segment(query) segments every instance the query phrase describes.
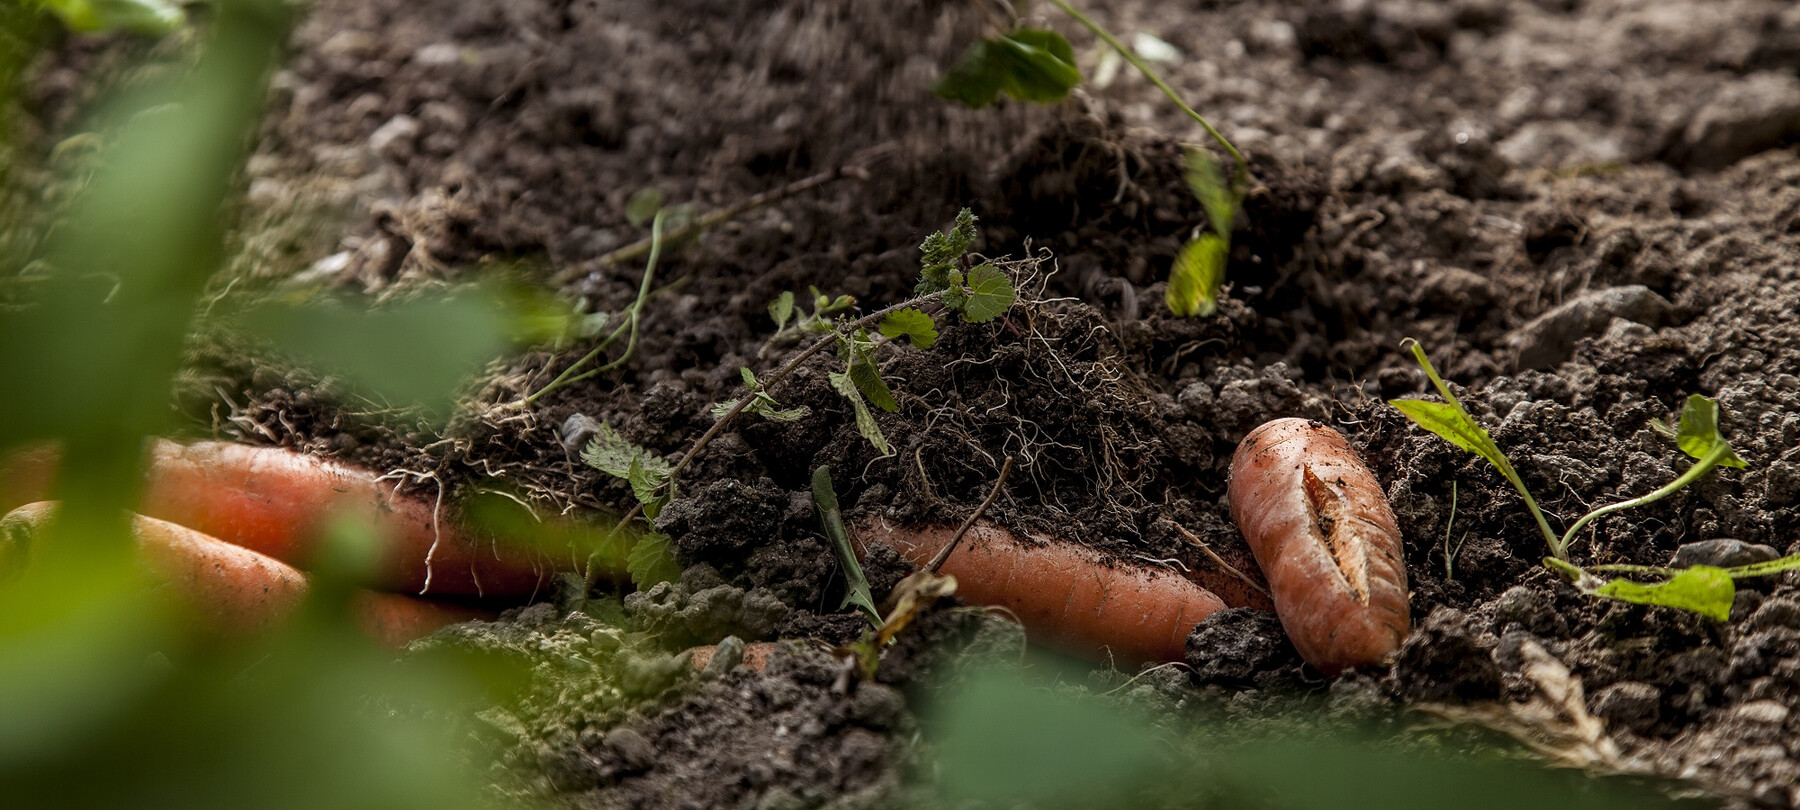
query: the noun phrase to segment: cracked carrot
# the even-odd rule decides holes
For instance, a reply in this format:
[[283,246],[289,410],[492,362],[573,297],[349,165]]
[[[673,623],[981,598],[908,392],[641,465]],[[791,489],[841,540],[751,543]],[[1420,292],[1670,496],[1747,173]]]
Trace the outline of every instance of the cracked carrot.
[[1410,618],[1400,532],[1381,486],[1340,433],[1324,425],[1305,419],[1285,418],[1265,423],[1246,436],[1233,456],[1228,491],[1232,515],[1256,557],[1269,584],[1279,618],[1303,659],[1330,676],[1349,668],[1381,664],[1396,651],[1409,630]]

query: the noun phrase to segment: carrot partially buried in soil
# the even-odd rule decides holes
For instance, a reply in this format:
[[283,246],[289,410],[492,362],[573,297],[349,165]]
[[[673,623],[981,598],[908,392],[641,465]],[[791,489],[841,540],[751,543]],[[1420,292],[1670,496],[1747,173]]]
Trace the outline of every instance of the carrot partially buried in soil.
[[[178,524],[137,514],[130,525],[141,559],[150,572],[186,606],[206,631],[227,638],[252,636],[276,626],[298,608],[310,590],[306,575],[285,563]],[[375,639],[396,647],[449,624],[494,616],[489,611],[392,594],[361,591],[354,596],[353,611],[357,622]],[[21,506],[0,518],[0,570],[16,570],[30,563],[29,559],[55,513],[56,503],[42,502]]]
[[[449,518],[437,502],[396,494],[394,482],[384,482],[374,473],[287,450],[220,442],[202,442],[186,445],[160,439],[152,444],[139,513],[169,521],[297,566],[307,566],[326,522],[345,516],[366,518],[384,541],[373,587],[413,594],[505,596],[528,595],[548,587],[555,563],[571,566],[518,542],[507,542],[470,530]],[[9,505],[47,498],[56,463],[54,450],[41,447],[18,453],[0,465],[0,495]]]
[[[1085,547],[1038,537],[1022,540],[995,523],[977,522],[938,570],[957,579],[957,594],[976,604],[1007,608],[1039,641],[1081,656],[1133,664],[1184,660],[1186,638],[1197,622],[1227,606],[1218,596],[1174,572],[1131,565],[1110,565],[1099,553]],[[878,519],[858,527],[861,541],[890,547],[916,566],[926,567],[957,532],[951,527],[900,528]]]
[[1353,667],[1379,664],[1396,651],[1410,628],[1407,582],[1397,522],[1379,484],[1341,434],[1323,424],[1288,417],[1266,423],[1246,436],[1233,457],[1228,492],[1232,514],[1263,570],[1284,628],[1304,660],[1331,676]]

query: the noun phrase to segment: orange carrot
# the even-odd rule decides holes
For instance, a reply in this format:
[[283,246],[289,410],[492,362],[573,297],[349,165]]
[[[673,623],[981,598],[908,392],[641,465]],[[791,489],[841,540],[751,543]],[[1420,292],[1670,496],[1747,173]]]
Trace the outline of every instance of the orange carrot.
[[394,484],[381,482],[371,473],[291,451],[219,442],[200,442],[188,446],[160,440],[155,445],[140,512],[175,522],[290,563],[305,566],[326,523],[339,515],[355,515],[371,520],[385,541],[375,586],[385,590],[438,595],[518,595],[547,588],[552,572],[546,563],[526,549],[510,547],[462,530],[432,503],[395,494]]
[[[760,672],[766,669],[767,665],[777,646],[776,642],[751,642],[744,646],[741,665],[755,672]],[[703,645],[691,648],[690,663],[695,670],[704,670],[712,662],[717,650],[717,645]]]
[[[143,562],[156,579],[190,609],[206,631],[222,637],[239,638],[267,632],[296,611],[310,589],[305,574],[279,561],[178,524],[135,514],[131,528]],[[357,621],[375,639],[397,647],[449,624],[494,616],[491,612],[394,594],[359,591],[352,609]],[[28,563],[32,545],[55,514],[56,503],[42,502],[22,506],[0,518],[0,569]]]
[[1247,435],[1234,455],[1228,488],[1232,514],[1266,575],[1281,622],[1304,660],[1330,676],[1348,668],[1379,664],[1396,651],[1410,628],[1407,583],[1397,523],[1380,485],[1339,432],[1305,419],[1287,418],[1266,423]]
[[[1025,542],[997,524],[979,520],[938,570],[957,579],[957,594],[977,605],[1004,607],[1016,615],[1033,639],[1084,657],[1132,664],[1184,660],[1186,638],[1197,623],[1226,605],[1218,596],[1174,572],[1109,562],[1087,547],[1035,536]],[[956,533],[953,527],[933,526],[905,529],[877,520],[858,527],[862,541],[890,547],[915,565],[925,566]]]

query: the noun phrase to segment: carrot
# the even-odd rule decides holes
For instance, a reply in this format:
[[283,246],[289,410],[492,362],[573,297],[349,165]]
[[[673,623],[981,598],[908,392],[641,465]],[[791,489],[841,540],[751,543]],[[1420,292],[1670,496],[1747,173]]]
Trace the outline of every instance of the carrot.
[[[305,574],[277,560],[180,525],[141,515],[134,515],[131,528],[143,563],[152,575],[192,611],[207,632],[226,638],[248,637],[271,630],[301,605],[310,587]],[[449,624],[494,616],[491,612],[394,594],[360,591],[354,596],[353,613],[358,623],[375,639],[397,647]],[[28,563],[34,544],[58,508],[54,501],[23,505],[0,518],[0,569],[10,570]]]
[[1248,434],[1235,452],[1227,490],[1233,516],[1265,573],[1281,622],[1304,660],[1330,676],[1352,667],[1379,664],[1396,651],[1410,628],[1407,584],[1398,525],[1381,487],[1343,437],[1329,427],[1305,419],[1287,418],[1268,422]]
[[[1186,638],[1198,621],[1227,606],[1218,596],[1181,576],[1164,570],[1113,564],[1086,547],[1035,536],[1023,541],[996,524],[979,520],[938,570],[957,579],[957,594],[977,605],[1004,607],[1016,615],[1029,634],[1051,646],[1096,660],[1117,660],[1131,664],[1184,660]],[[955,534],[953,527],[936,526],[902,529],[877,519],[858,528],[863,542],[887,546],[915,565],[925,567]]]
[[[741,665],[756,673],[765,670],[777,646],[776,642],[752,642],[744,645]],[[717,645],[703,645],[690,648],[690,663],[695,670],[705,670],[716,654]]]

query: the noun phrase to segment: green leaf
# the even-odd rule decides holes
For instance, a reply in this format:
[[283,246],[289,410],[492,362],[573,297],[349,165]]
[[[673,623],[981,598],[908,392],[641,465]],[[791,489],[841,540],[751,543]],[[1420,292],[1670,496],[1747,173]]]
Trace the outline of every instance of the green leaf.
[[795,305],[795,295],[790,291],[784,291],[768,305],[768,311],[777,328],[778,332],[784,328],[794,315]]
[[667,479],[671,468],[666,460],[625,439],[606,423],[601,423],[599,429],[582,454],[583,461],[594,468],[632,484],[635,495],[640,482],[633,477],[652,476],[658,479],[658,486]]
[[916,348],[929,349],[939,337],[933,319],[922,311],[912,308],[903,308],[888,315],[880,322],[879,329],[881,334],[891,339],[897,339],[904,337]]
[[850,401],[854,411],[856,424],[860,434],[884,457],[895,455],[893,451],[868,408],[855,383],[848,374],[830,372],[828,378],[833,389]]
[[759,395],[757,401],[746,407],[746,411],[760,416],[770,421],[777,422],[792,422],[800,420],[810,415],[811,411],[809,407],[803,405],[793,408],[780,408],[778,403],[774,400],[765,396]]
[[1073,49],[1061,34],[1045,29],[1018,29],[997,41],[1001,48],[999,61],[1003,69],[1002,91],[1018,100],[1042,103],[1060,102],[1081,80],[1081,74],[1075,63]]
[[644,456],[631,459],[626,478],[637,500],[646,507],[645,512],[653,520],[660,508],[659,491],[668,479],[669,471],[668,465],[657,459],[661,469],[652,469],[646,466]]
[[1003,37],[985,38],[975,43],[932,88],[938,96],[978,109],[993,104],[1001,93],[1022,101],[1049,103],[1060,102],[1081,79],[1070,45],[1059,33],[1041,29],[1018,29]]
[[745,385],[755,391],[758,387],[758,381],[753,371],[748,366],[740,366],[740,377]]
[[1189,187],[1200,201],[1207,214],[1210,226],[1217,235],[1228,240],[1240,203],[1237,196],[1229,186],[1222,171],[1210,154],[1198,148],[1189,147],[1184,150],[1186,168],[1184,176]]
[[977,219],[970,209],[964,208],[958,212],[952,227],[948,232],[933,232],[921,243],[921,279],[915,289],[915,294],[924,295],[945,291],[961,281],[957,278],[956,263],[971,249],[977,236],[974,225]]
[[[1011,307],[1017,297],[1011,281],[1004,272],[990,264],[983,264],[970,270],[967,276],[966,287],[955,308],[962,312],[964,320],[971,323],[983,323],[994,319]],[[945,296],[946,305],[950,302],[950,296]]]
[[1218,292],[1223,280],[1228,251],[1228,241],[1216,233],[1204,233],[1184,246],[1174,262],[1165,298],[1170,311],[1179,316],[1210,316],[1216,309]]
[[1720,454],[1716,464],[1743,469],[1746,465],[1718,432],[1719,409],[1716,401],[1694,393],[1688,397],[1680,417],[1676,436],[1679,447],[1694,459],[1701,460],[1714,453]]
[[849,375],[855,386],[870,403],[887,412],[895,412],[900,408],[891,390],[881,378],[877,367],[867,357],[860,357],[849,365]]
[[845,572],[848,583],[844,599],[838,608],[856,605],[877,629],[882,625],[882,618],[874,601],[869,583],[844,526],[838,501],[832,484],[829,466],[821,466],[814,472],[812,488],[815,506],[823,530],[831,541]]
[[1662,583],[1646,584],[1623,579],[1610,580],[1592,591],[1593,595],[1639,604],[1667,606],[1695,612],[1720,621],[1727,621],[1735,592],[1732,578],[1726,570],[1709,566],[1695,566],[1683,570]]
[[633,545],[627,559],[626,567],[633,584],[640,590],[646,590],[663,582],[672,582],[680,578],[682,570],[675,558],[669,536],[658,533],[646,533]]
[[119,30],[150,36],[163,36],[180,29],[186,23],[186,17],[179,4],[158,0],[43,0],[42,6],[57,15],[70,30],[85,33]]
[[627,220],[633,227],[641,227],[650,223],[655,216],[663,208],[664,196],[660,191],[654,188],[644,188],[633,194],[628,200],[625,210]]
[[1468,418],[1465,412],[1453,404],[1411,399],[1396,399],[1388,402],[1415,423],[1460,448],[1476,454],[1493,463],[1499,451],[1486,430]]
[[1792,570],[1800,569],[1800,553],[1775,560],[1733,567],[1725,570],[1733,579],[1767,576]]

